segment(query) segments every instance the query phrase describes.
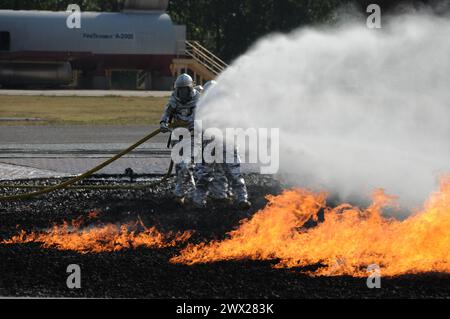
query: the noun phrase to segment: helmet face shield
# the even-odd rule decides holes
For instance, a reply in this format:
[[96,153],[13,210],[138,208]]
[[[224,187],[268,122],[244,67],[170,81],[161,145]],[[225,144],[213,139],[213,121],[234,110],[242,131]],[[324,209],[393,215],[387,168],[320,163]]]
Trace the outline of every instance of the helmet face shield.
[[179,87],[181,88],[177,88],[177,97],[182,101],[188,101],[191,99],[192,95],[192,89],[189,87]]

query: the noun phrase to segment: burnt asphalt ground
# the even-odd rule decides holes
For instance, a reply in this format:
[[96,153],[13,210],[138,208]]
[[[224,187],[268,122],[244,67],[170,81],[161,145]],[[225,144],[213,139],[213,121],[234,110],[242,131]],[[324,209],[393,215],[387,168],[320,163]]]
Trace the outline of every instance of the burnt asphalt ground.
[[[442,274],[411,275],[394,278],[382,278],[382,288],[372,290],[367,288],[365,279],[346,277],[331,277],[312,278],[300,273],[300,269],[274,269],[270,266],[277,261],[237,261],[191,266],[169,264],[169,259],[176,254],[185,244],[175,248],[126,250],[114,253],[86,254],[42,248],[36,243],[20,245],[0,245],[0,296],[67,297],[121,297],[144,298],[448,298],[450,294],[450,276]],[[136,220],[139,215],[147,226],[155,225],[161,232],[195,230],[194,236],[188,241],[194,243],[224,238],[225,234],[238,226],[240,221],[250,215],[237,209],[187,210],[176,205],[170,196],[170,185],[166,184],[152,190],[138,191],[61,191],[33,200],[17,203],[0,203],[0,238],[5,239],[17,234],[17,225],[26,230],[37,230],[81,216],[85,216],[92,210],[98,210],[100,222],[123,223]],[[265,194],[278,194],[282,187],[270,178],[253,175],[246,177],[254,206],[251,213],[265,206]],[[82,279],[82,289],[70,291],[66,286],[66,269],[69,264],[81,265]],[[38,182],[56,182],[53,180],[42,180]]]

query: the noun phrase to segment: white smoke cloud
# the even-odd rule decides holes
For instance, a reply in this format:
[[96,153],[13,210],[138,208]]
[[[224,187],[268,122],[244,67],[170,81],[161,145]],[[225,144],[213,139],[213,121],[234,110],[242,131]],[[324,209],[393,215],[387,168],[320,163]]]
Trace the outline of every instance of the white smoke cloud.
[[200,103],[198,116],[207,127],[255,127],[280,128],[281,148],[281,173],[288,174],[295,185],[327,189],[346,199],[350,196],[366,196],[375,188],[384,187],[388,193],[400,196],[402,205],[417,206],[434,190],[440,174],[450,171],[450,18],[416,13],[394,17],[384,22],[383,29],[375,30],[354,22],[331,29],[302,29],[286,35],[271,35],[261,40],[219,77],[219,83]]

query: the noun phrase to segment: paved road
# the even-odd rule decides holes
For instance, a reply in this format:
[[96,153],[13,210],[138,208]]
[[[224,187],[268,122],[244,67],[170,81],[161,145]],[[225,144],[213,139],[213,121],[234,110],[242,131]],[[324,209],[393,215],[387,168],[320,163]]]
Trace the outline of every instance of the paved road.
[[[0,180],[5,180],[62,176],[79,174],[92,168],[128,147],[158,127],[153,125],[147,126],[138,126],[0,126]],[[99,174],[123,174],[126,168],[131,168],[138,174],[165,174],[170,163],[170,151],[166,147],[168,134],[161,134],[144,144],[133,152],[100,171]],[[255,165],[243,165],[243,172],[256,171]]]
[[71,96],[94,97],[114,96],[131,97],[166,97],[170,96],[171,92],[169,91],[133,91],[111,90],[12,90],[0,89],[0,95],[28,96]]
[[0,180],[23,179],[40,178],[59,177],[63,177],[70,176],[70,174],[58,172],[51,170],[39,169],[31,167],[15,165],[8,164],[0,162]]
[[[140,139],[147,134],[157,128],[156,126],[0,126],[0,180],[40,177],[64,176],[82,173],[106,160]],[[170,152],[165,148],[168,135],[160,135],[140,147],[134,152],[99,172],[105,174],[120,174],[130,167],[138,174],[161,174],[166,171],[170,161]]]
[[[92,144],[121,143],[129,144],[138,140],[158,127],[154,125],[124,126],[117,126],[99,125],[95,126],[83,125],[65,126],[0,126],[0,149],[6,146],[19,145],[34,145],[38,149],[40,145],[63,144],[83,144],[87,145]],[[153,143],[165,143],[168,137],[160,135],[150,141]]]

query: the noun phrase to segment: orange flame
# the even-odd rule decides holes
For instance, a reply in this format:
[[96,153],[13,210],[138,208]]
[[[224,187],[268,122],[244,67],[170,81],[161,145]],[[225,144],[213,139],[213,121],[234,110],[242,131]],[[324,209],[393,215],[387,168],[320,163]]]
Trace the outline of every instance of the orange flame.
[[[409,273],[432,272],[450,272],[450,175],[441,180],[440,190],[431,196],[423,210],[403,221],[382,217],[382,208],[395,203],[395,198],[387,195],[380,189],[373,194],[373,204],[364,211],[346,204],[333,208],[325,206],[326,194],[322,193],[317,194],[303,189],[297,189],[286,191],[279,196],[268,196],[269,204],[252,218],[243,222],[238,229],[230,232],[228,238],[222,241],[214,241],[208,244],[190,245],[182,251],[180,255],[171,259],[172,263],[196,264],[235,259],[249,259],[258,260],[275,259],[279,261],[276,267],[299,267],[319,264],[323,266],[308,274],[315,275],[350,275],[359,277],[367,276],[367,266],[375,264],[381,267],[382,275],[391,276]],[[325,209],[325,221],[314,228],[305,228],[305,222],[312,218],[316,218],[321,209]]]
[[[136,222],[122,225],[108,224],[94,227],[80,228],[84,222],[84,218],[78,218],[70,223],[64,222],[63,225],[56,225],[44,232],[36,232],[28,233],[22,230],[19,234],[7,240],[1,241],[0,244],[20,244],[36,242],[41,243],[43,248],[55,248],[61,250],[66,250],[75,251],[84,254],[89,253],[114,252],[126,249],[131,249],[140,247],[155,248],[174,247],[179,243],[188,240],[191,234],[187,232],[179,234],[172,234],[164,235],[158,231],[155,227],[147,228],[140,219]],[[89,218],[95,218],[97,215],[93,212],[89,214]]]

